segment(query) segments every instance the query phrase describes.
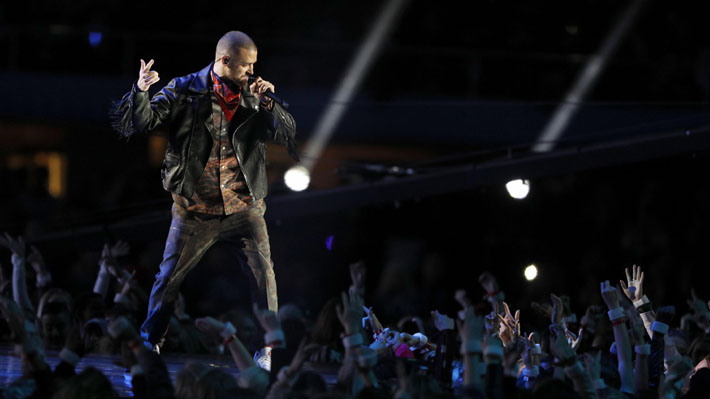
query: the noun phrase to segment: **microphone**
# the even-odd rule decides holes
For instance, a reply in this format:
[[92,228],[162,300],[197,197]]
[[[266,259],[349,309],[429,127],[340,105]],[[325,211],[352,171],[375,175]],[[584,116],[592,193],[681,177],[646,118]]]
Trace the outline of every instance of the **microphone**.
[[[290,106],[287,102],[276,95],[270,90],[268,90],[263,94],[267,97],[280,104],[282,107],[287,108]],[[248,75],[248,84],[250,85],[256,81],[256,78],[252,75]]]

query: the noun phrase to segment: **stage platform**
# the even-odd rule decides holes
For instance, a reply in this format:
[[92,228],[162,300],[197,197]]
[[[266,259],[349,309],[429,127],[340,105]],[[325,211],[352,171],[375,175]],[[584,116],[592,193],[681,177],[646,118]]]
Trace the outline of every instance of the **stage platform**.
[[[115,364],[121,361],[121,355],[97,355],[89,354],[82,358],[76,369],[78,373],[86,367],[92,366],[102,371],[111,381],[118,395],[125,398],[133,396],[130,383],[124,374],[124,369]],[[164,360],[173,383],[178,371],[189,361],[201,362],[211,367],[222,368],[236,376],[240,373],[229,355],[218,356],[204,356],[166,353],[161,355]],[[0,346],[0,386],[5,387],[22,375],[20,358],[14,354],[14,348],[10,346]],[[306,363],[303,370],[311,370],[319,373],[329,385],[335,384],[337,377],[337,370],[329,367],[319,367]],[[59,362],[57,351],[46,351],[46,359],[53,369]]]

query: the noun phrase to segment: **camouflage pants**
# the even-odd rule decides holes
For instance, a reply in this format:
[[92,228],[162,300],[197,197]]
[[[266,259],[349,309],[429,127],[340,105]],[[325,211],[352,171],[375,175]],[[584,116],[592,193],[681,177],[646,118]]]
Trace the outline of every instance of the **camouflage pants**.
[[267,306],[270,310],[277,311],[277,294],[275,276],[271,259],[268,234],[264,218],[265,204],[253,205],[241,212],[227,216],[196,215],[188,212],[173,203],[171,226],[166,242],[163,258],[150,295],[147,318],[141,327],[141,334],[144,340],[154,345],[162,342],[168,327],[181,284],[186,275],[195,267],[210,247],[220,240],[239,242],[255,281],[256,288],[252,293],[252,297],[262,308]]

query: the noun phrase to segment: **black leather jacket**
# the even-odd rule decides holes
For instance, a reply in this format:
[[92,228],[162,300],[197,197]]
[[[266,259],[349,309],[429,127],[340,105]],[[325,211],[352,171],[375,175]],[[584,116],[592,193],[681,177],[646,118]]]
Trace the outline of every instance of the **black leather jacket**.
[[[136,85],[115,105],[111,115],[113,128],[124,137],[129,137],[133,134],[147,132],[162,124],[168,128],[168,144],[161,174],[164,189],[187,198],[191,197],[208,160],[213,144],[208,122],[212,115],[212,82],[209,73],[212,67],[211,63],[199,72],[173,79],[149,101],[148,93],[138,90]],[[265,197],[267,193],[265,158],[267,140],[286,145],[292,157],[298,159],[294,138],[296,130],[295,120],[281,106],[275,103],[271,111],[266,110],[247,88],[241,91],[241,101],[233,120],[232,143],[241,169],[252,197],[257,200]]]

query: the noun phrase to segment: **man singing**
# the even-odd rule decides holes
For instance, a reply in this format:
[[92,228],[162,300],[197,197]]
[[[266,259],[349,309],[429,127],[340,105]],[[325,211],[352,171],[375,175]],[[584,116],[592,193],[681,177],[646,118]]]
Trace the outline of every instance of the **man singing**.
[[147,89],[159,80],[158,72],[152,70],[154,60],[145,63],[142,59],[137,84],[117,103],[113,115],[113,128],[124,136],[150,131],[162,124],[168,129],[168,142],[161,174],[164,189],[173,194],[172,220],[165,247],[163,258],[150,295],[147,318],[141,327],[141,336],[157,352],[163,341],[182,280],[214,243],[223,241],[237,247],[241,256],[235,266],[245,261],[252,273],[252,298],[261,306],[277,312],[277,291],[266,225],[264,219],[267,186],[265,164],[266,143],[270,140],[285,145],[293,158],[298,160],[294,138],[296,127],[292,116],[277,103],[266,96],[267,91],[275,92],[274,84],[257,77],[249,84],[257,58],[257,48],[251,38],[242,32],[234,31],[225,34],[217,43],[215,61],[198,72],[172,80],[150,100]]

